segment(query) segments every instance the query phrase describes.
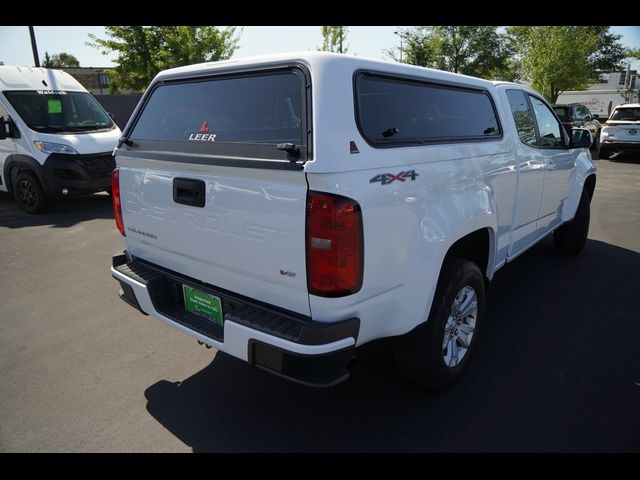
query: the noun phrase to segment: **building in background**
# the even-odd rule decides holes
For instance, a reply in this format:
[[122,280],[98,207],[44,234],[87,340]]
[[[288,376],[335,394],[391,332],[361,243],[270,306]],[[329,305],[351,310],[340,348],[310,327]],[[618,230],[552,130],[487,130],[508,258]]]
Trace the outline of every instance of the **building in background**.
[[615,106],[621,104],[639,102],[638,96],[637,71],[629,68],[621,72],[610,72],[600,74],[599,82],[589,85],[586,90],[576,91],[565,91],[560,94],[556,102],[557,104],[580,103],[586,105],[593,114],[598,114],[601,120],[606,120]]

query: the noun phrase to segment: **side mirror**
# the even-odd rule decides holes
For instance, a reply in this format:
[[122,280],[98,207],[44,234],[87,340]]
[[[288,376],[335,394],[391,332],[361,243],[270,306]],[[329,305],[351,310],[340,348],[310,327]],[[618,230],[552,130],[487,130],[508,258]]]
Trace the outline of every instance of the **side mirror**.
[[572,133],[570,147],[573,148],[589,148],[593,142],[592,134],[589,130],[583,129],[579,129],[573,128]]
[[599,119],[599,114],[593,114],[592,117],[592,119],[597,120]]
[[4,117],[0,116],[0,140],[3,140],[10,136],[9,126],[9,122],[5,121]]
[[107,112],[108,115],[115,123],[116,119],[116,115],[111,112]]
[[0,140],[3,140],[7,138],[20,138],[19,130],[18,132],[15,124],[10,118],[6,119],[0,115]]

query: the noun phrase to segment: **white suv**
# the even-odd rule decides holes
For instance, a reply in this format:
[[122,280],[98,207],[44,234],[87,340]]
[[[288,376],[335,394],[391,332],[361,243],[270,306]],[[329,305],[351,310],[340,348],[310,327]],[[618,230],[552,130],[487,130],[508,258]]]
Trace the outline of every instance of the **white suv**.
[[599,149],[599,157],[603,159],[608,159],[615,152],[640,152],[640,103],[620,105],[616,107],[607,121],[601,131]]

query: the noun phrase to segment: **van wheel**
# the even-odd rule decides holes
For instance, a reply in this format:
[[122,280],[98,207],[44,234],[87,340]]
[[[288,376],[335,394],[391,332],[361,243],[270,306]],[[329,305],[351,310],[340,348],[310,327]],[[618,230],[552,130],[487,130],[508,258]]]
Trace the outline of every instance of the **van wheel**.
[[583,189],[579,204],[574,219],[566,223],[554,231],[554,244],[557,250],[565,254],[577,254],[581,252],[585,244],[587,239],[590,221],[590,200],[587,192]]
[[406,334],[396,339],[394,345],[394,355],[397,368],[401,375],[411,381],[431,389],[441,389],[447,387],[462,374],[472,355],[485,314],[485,287],[483,275],[475,263],[463,259],[451,257],[446,259],[438,283],[428,320]]
[[32,214],[36,214],[45,211],[48,206],[48,200],[39,182],[33,173],[29,172],[19,172],[16,177],[13,184],[14,197],[18,205],[26,212]]

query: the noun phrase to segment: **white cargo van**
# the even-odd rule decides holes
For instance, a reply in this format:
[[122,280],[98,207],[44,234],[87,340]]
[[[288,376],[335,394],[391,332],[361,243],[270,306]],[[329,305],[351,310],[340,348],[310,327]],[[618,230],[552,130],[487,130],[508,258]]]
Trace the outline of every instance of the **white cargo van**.
[[494,82],[441,71],[338,54],[303,52],[187,66],[158,73],[125,128],[123,139],[115,153],[117,167],[112,177],[115,220],[127,251],[114,255],[111,272],[122,287],[120,295],[127,303],[206,344],[276,374],[310,385],[327,386],[346,380],[354,348],[381,337],[395,337],[395,358],[399,371],[410,380],[432,388],[442,388],[458,378],[472,356],[485,316],[485,289],[497,270],[551,233],[560,252],[576,255],[584,247],[588,232],[590,202],[595,186],[595,169],[588,148],[592,142],[590,131],[575,128],[569,135],[548,103],[535,91],[514,83]]
[[39,213],[46,209],[50,201],[67,196],[109,190],[111,185],[110,177],[115,164],[112,154],[121,132],[107,113],[83,86],[69,74],[60,70],[15,66],[0,66],[0,191],[11,192],[20,207],[28,213]]

